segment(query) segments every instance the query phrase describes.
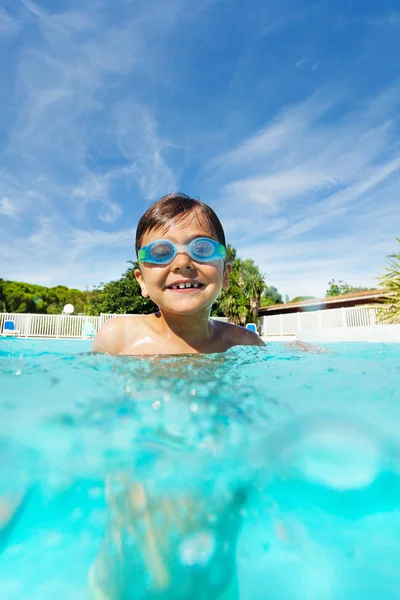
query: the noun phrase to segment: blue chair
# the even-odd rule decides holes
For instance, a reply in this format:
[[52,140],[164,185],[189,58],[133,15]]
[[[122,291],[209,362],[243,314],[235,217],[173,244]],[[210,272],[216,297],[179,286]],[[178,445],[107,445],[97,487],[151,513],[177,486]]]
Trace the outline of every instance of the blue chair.
[[19,334],[19,331],[16,329],[14,321],[10,320],[5,320],[3,327],[3,330],[2,335],[5,336],[14,336]]
[[96,332],[93,325],[89,321],[85,321],[83,324],[82,329],[82,337],[89,339],[94,337],[96,333]]
[[247,323],[245,328],[253,332],[258,333],[256,324],[254,323]]

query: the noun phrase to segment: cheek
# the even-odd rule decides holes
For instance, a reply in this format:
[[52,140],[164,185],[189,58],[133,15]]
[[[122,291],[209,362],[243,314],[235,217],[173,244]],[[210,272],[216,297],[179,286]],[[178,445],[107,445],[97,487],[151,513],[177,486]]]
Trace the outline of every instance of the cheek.
[[150,269],[143,272],[143,279],[146,285],[146,287],[151,289],[159,286],[163,279],[162,274],[159,269]]
[[223,280],[224,266],[222,265],[212,265],[214,266],[208,265],[210,266],[205,267],[203,273],[204,271],[204,276],[209,280],[218,283]]

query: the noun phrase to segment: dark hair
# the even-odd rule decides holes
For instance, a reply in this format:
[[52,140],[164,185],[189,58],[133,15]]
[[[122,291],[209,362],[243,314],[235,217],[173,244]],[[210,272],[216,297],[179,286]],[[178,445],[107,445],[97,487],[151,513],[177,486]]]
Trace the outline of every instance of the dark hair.
[[167,229],[171,221],[178,222],[182,221],[188,214],[194,211],[198,213],[198,219],[201,214],[201,216],[210,229],[210,231],[220,243],[226,246],[224,231],[221,222],[212,208],[199,200],[190,197],[185,194],[172,193],[163,197],[152,205],[149,208],[140,219],[136,231],[136,240],[135,244],[136,252],[140,249],[143,237],[145,233],[153,229]]

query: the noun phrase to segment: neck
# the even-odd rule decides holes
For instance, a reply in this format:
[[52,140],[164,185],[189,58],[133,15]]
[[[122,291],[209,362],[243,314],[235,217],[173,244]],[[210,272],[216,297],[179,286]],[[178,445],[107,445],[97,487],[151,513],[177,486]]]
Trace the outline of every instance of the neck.
[[159,325],[161,333],[167,337],[175,337],[181,339],[191,346],[197,346],[208,341],[212,338],[214,332],[212,323],[210,320],[210,314],[211,310],[208,309],[202,313],[198,313],[191,315],[179,315],[167,313],[160,311],[159,314],[160,321]]

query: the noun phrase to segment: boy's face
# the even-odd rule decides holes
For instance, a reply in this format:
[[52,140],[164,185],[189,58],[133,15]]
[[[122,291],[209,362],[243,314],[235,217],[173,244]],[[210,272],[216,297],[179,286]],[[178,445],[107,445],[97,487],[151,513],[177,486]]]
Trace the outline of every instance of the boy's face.
[[[228,289],[231,266],[228,262],[225,266],[223,259],[207,263],[196,262],[185,252],[178,252],[174,259],[166,265],[158,265],[142,263],[140,269],[135,270],[135,276],[141,287],[142,294],[150,297],[159,308],[167,313],[183,315],[189,315],[206,310],[212,306],[222,289]],[[144,235],[141,246],[146,246],[156,240],[166,239],[177,245],[184,245],[199,237],[215,238],[201,218],[190,213],[184,220],[176,224],[172,222],[168,230],[151,230]],[[171,286],[188,282],[199,284],[196,288],[175,289]]]

